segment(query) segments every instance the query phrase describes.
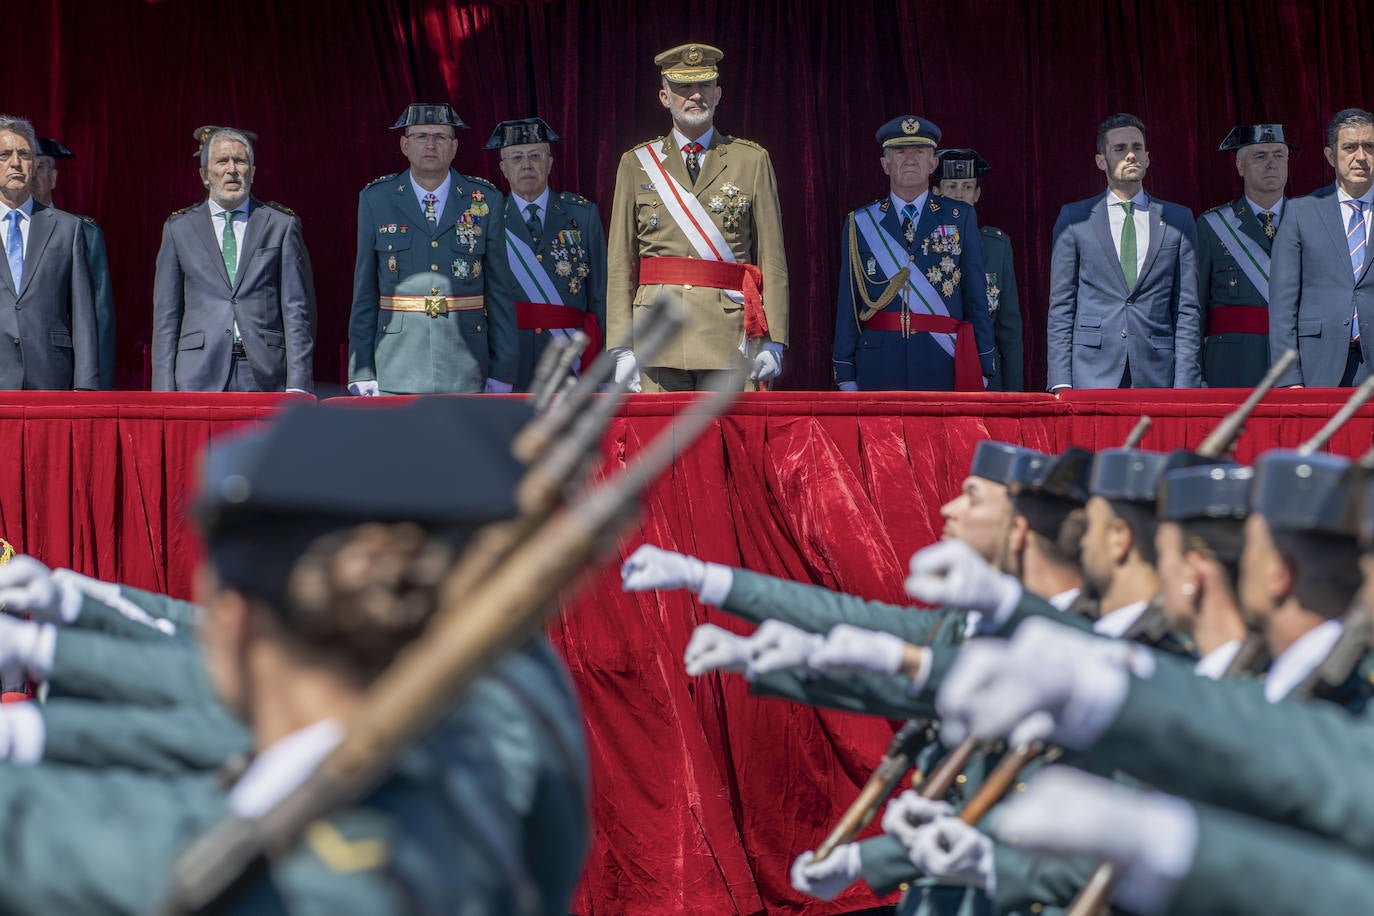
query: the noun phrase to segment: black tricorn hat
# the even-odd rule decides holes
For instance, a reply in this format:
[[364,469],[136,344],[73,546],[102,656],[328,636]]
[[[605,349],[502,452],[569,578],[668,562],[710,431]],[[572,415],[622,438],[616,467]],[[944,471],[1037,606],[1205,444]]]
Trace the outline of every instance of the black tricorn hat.
[[484,149],[498,149],[515,145],[558,142],[560,138],[545,121],[538,117],[523,119],[502,121],[496,126]]
[[450,104],[445,103],[411,103],[393,125],[391,129],[401,129],[413,126],[435,125],[450,126],[456,129],[466,129],[467,125],[461,119]]
[[947,179],[954,180],[958,179],[981,178],[992,170],[990,165],[977,151],[970,148],[951,148],[937,151],[936,155],[938,160],[930,180],[936,182]]
[[38,155],[45,156],[55,159],[68,159],[75,158],[75,154],[54,138],[38,137]]
[[1237,150],[1245,146],[1264,143],[1279,143],[1287,145],[1291,149],[1298,148],[1285,139],[1283,124],[1259,124],[1257,125],[1240,125],[1233,127],[1216,151],[1223,152]]

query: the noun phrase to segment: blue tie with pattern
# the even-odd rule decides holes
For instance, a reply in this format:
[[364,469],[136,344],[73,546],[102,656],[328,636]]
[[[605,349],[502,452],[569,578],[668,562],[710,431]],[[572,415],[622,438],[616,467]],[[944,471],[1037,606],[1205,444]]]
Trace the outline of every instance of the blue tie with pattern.
[[903,207],[901,212],[903,233],[908,243],[914,242],[915,232],[915,217],[917,213],[917,208],[914,203],[908,203]]
[[[1367,226],[1363,211],[1363,202],[1358,200],[1349,200],[1344,202],[1352,209],[1347,231],[1347,238],[1353,273],[1357,280],[1363,268],[1366,253],[1367,237]],[[1360,334],[1357,311],[1352,318],[1351,339],[1357,339]]]
[[24,256],[20,221],[22,216],[21,212],[17,210],[12,210],[6,217],[10,224],[7,235],[7,241],[6,246],[8,263],[10,268],[16,293],[20,290],[22,280]]

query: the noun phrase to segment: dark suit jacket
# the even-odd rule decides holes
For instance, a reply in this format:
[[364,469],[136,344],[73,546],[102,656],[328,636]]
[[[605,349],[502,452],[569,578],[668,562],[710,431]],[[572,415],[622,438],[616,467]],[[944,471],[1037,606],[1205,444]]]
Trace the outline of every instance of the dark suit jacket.
[[0,255],[0,354],[0,389],[97,389],[99,385],[97,330],[94,298],[81,219],[35,201],[21,282],[17,295],[7,260]]
[[1334,387],[1340,384],[1348,356],[1352,318],[1358,308],[1362,333],[1360,342],[1364,364],[1354,381],[1358,384],[1367,376],[1374,356],[1374,339],[1363,331],[1374,331],[1374,280],[1371,276],[1368,244],[1363,268],[1358,277],[1353,273],[1346,236],[1348,210],[1339,203],[1333,184],[1307,197],[1289,200],[1273,247],[1270,283],[1270,359],[1277,359],[1290,348],[1298,349],[1298,363],[1277,382],[1281,385],[1303,384],[1312,387]]
[[251,198],[234,284],[230,283],[207,202],[173,215],[165,224],[155,274],[152,356],[153,390],[224,391],[232,368],[233,323],[237,321],[246,356],[257,383],[264,390],[313,389],[313,359],[316,310],[311,269],[298,218]]
[[1118,387],[1128,359],[1134,387],[1197,387],[1201,384],[1199,351],[1201,338],[1196,269],[1196,228],[1191,212],[1179,205],[1151,199],[1149,247],[1135,286],[1128,290],[1110,228],[1104,194],[1064,206],[1054,227],[1047,343],[1049,389],[1065,385],[1082,389]]

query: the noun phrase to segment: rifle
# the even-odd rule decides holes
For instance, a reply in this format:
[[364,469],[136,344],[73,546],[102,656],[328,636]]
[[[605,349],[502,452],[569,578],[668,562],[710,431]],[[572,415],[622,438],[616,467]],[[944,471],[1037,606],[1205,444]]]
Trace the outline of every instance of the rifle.
[[590,340],[583,331],[576,331],[565,341],[566,345],[557,349],[557,357],[548,376],[541,387],[530,387],[535,396],[533,406],[536,413],[541,413],[548,407],[567,379],[571,377],[572,365],[584,350]]
[[228,816],[190,845],[175,864],[168,913],[200,912],[219,903],[249,869],[265,857],[283,856],[293,848],[306,824],[339,806],[358,798],[388,775],[398,755],[447,715],[467,687],[503,655],[534,636],[553,612],[556,593],[603,550],[633,516],[639,495],[734,401],[748,368],[742,365],[726,380],[731,386],[699,400],[634,458],[622,471],[560,510],[518,544],[472,588],[455,588],[451,577],[441,589],[440,609],[421,637],[406,647],[369,689],[366,704],[351,717],[343,740],[301,785],[258,820]]
[[998,763],[978,790],[959,812],[959,819],[973,827],[1011,790],[1022,770],[1031,762],[1047,752],[1047,746],[1043,740],[1036,739],[1026,742],[1007,753]]
[[[569,348],[571,341],[567,338],[560,336],[554,336],[547,343],[541,354],[540,358],[536,363],[529,388],[530,392],[534,394],[537,402],[538,393],[542,391],[547,387],[564,350]],[[540,406],[535,406],[536,413],[541,412]]]
[[1142,415],[1133,429],[1126,439],[1122,447],[1126,449],[1132,449],[1137,448],[1142,440],[1153,424],[1152,419],[1148,416]]
[[1325,447],[1334,435],[1374,394],[1374,376],[1371,376],[1355,390],[1336,414],[1332,416],[1322,428],[1308,440],[1299,446],[1296,451],[1301,455],[1310,455]]
[[1297,359],[1297,350],[1289,349],[1269,370],[1245,400],[1222,420],[1197,449],[1198,454],[1214,457],[1224,456],[1242,432],[1246,420],[1263,398]]

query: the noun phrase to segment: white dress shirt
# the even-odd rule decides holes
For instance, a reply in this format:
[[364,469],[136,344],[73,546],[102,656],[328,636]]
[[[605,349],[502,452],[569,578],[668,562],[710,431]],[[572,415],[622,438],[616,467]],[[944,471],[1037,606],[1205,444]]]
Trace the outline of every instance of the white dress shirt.
[[905,201],[894,193],[890,193],[890,200],[899,223],[902,219],[902,211],[909,204],[915,204],[916,210],[913,223],[917,222],[926,205],[930,193],[928,189],[912,201]]
[[1288,696],[1304,679],[1322,663],[1341,636],[1344,624],[1341,620],[1327,620],[1302,636],[1273,661],[1265,678],[1264,689],[1266,699],[1272,703],[1276,703]]
[[9,213],[16,209],[20,212],[20,228],[23,254],[27,257],[27,246],[34,202],[33,196],[29,196],[18,208],[11,208],[0,199],[0,249],[7,251],[9,228]]
[[1149,602],[1139,601],[1103,614],[1094,621],[1092,628],[1095,634],[1111,638],[1120,639],[1124,637],[1126,633],[1136,622],[1146,610]]
[[331,718],[322,720],[282,738],[260,753],[233,787],[229,795],[229,806],[236,815],[250,819],[262,817],[308,778],[315,769],[344,738],[344,728],[340,721]]
[[1225,676],[1226,672],[1242,647],[1243,640],[1231,640],[1214,649],[1198,660],[1194,668],[1194,674],[1214,680],[1218,680]]
[[1050,604],[1060,611],[1067,611],[1081,593],[1081,588],[1070,588],[1048,599]]
[[698,153],[698,169],[704,168],[714,134],[714,127],[712,126],[700,137],[693,141],[685,136],[675,127],[672,132],[679,154],[682,158],[685,166],[687,159],[687,154],[683,147],[689,143],[694,142],[700,143],[704,148],[702,152]]
[[[1131,200],[1134,206],[1133,217],[1136,233],[1137,281],[1143,272],[1150,241],[1150,224],[1149,199],[1142,189]],[[1125,209],[1122,205],[1123,201],[1109,189],[1106,195],[1107,209],[1113,241],[1119,258],[1121,247],[1122,232],[1125,220]]]
[[431,193],[436,196],[435,210],[436,216],[436,222],[442,218],[448,197],[452,187],[452,171],[448,172],[440,186],[433,191],[428,191],[421,186],[412,171],[410,175],[411,184],[422,214],[425,212],[425,205],[424,198]]

